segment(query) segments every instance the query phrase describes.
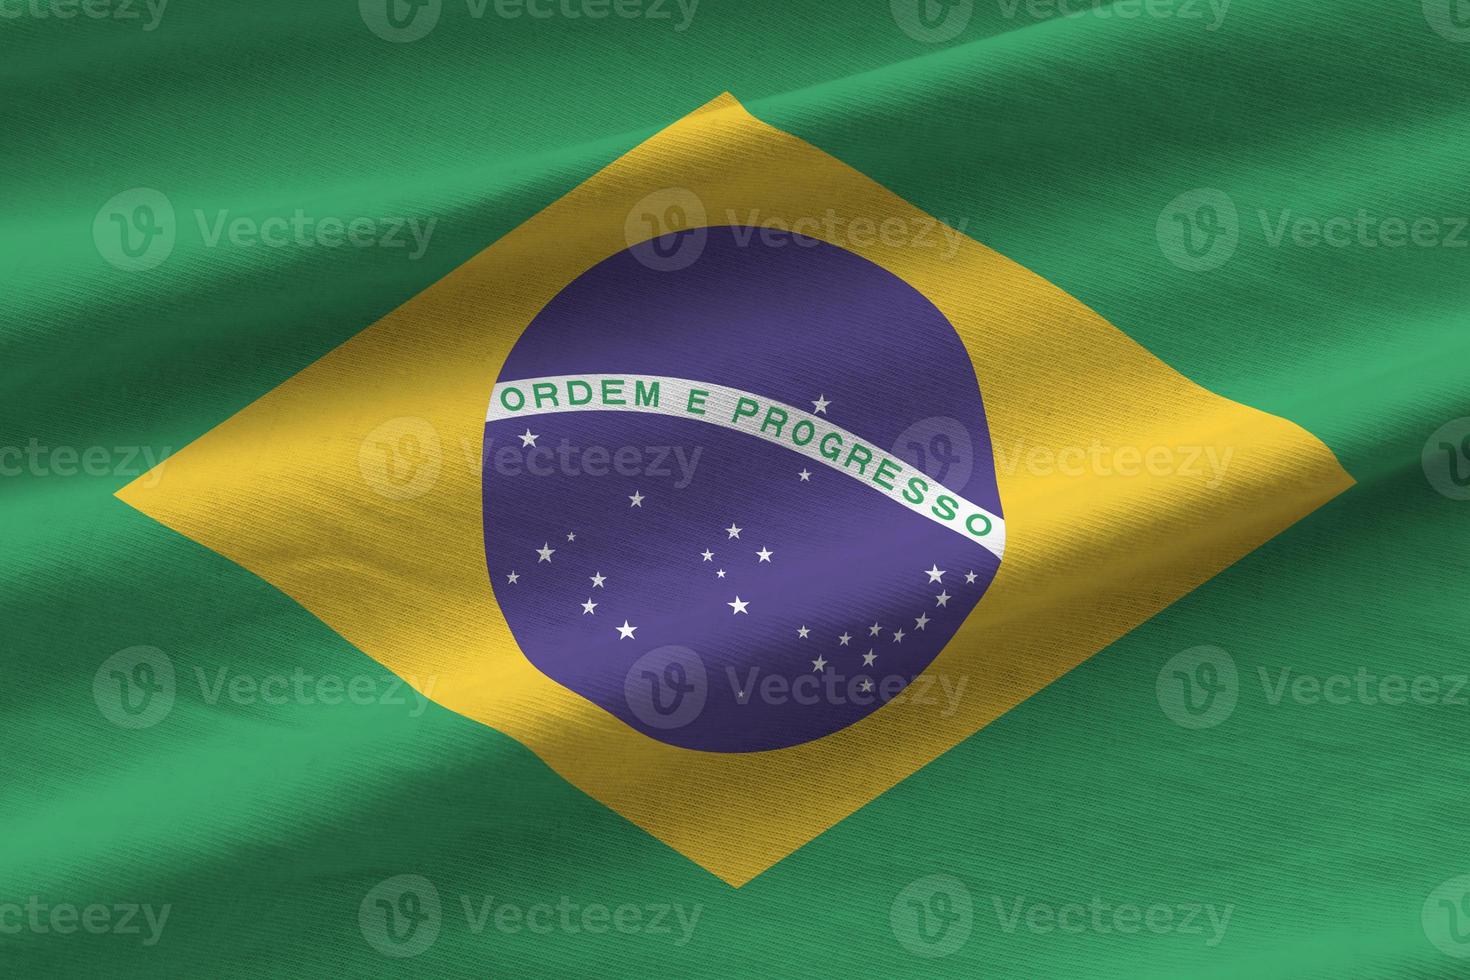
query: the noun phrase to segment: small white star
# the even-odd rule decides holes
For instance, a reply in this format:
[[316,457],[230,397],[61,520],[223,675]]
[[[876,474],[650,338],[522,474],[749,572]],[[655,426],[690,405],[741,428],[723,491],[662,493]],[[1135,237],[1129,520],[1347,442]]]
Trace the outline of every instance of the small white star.
[[636,507],[641,508],[642,503],[645,498],[641,493],[641,491],[635,491],[635,494],[629,497],[630,501],[630,507]]
[[628,638],[634,638],[634,633],[638,627],[631,626],[626,618],[625,623],[621,626],[616,628],[619,634],[619,639]]
[[926,614],[921,614],[921,616],[916,619],[916,629],[921,630],[925,629],[929,620]]
[[551,561],[551,556],[556,549],[549,549],[549,542],[543,544],[543,549],[536,549],[539,556],[538,563]]
[[589,599],[581,605],[584,611],[584,615],[589,614],[594,614],[594,610],[598,604],[592,601],[589,596]]
[[803,625],[797,630],[799,638],[807,638],[810,632],[809,628]]
[[905,635],[904,631],[900,629],[894,633],[893,638],[894,643],[901,643]]
[[871,636],[879,636],[882,627],[876,622],[868,628]]
[[536,440],[540,437],[536,434],[533,434],[528,427],[525,433],[519,436],[522,442],[522,447],[536,447]]
[[576,538],[575,532],[568,532],[566,538],[567,542],[574,542]]
[[809,470],[803,469],[799,474],[800,480],[803,482],[810,482],[811,474]]
[[606,577],[599,572],[590,577],[594,588],[603,588]]
[[976,572],[970,571],[965,577],[966,583],[971,584],[975,583],[977,576]]
[[839,638],[839,646],[847,646],[852,638],[849,633],[844,632]]
[[768,548],[764,548],[757,552],[758,557],[760,562],[770,563],[770,559],[773,553]]
[[872,666],[876,658],[874,651],[870,649],[864,656],[863,661],[863,666]]
[[747,609],[748,601],[742,601],[737,594],[734,601],[726,604],[731,606],[733,611],[732,614],[748,614]]
[[717,577],[722,579],[726,577],[726,572],[722,569],[718,569],[716,575],[717,573]]
[[871,691],[873,686],[871,680],[865,678],[863,682],[860,686],[860,690],[865,693]]
[[706,549],[702,554],[703,561],[708,562],[712,561],[713,554],[710,550]]
[[827,408],[830,404],[830,401],[826,399],[823,393],[816,401],[812,402],[815,414],[826,414]]
[[942,583],[942,577],[945,572],[937,568],[937,563],[924,573],[929,576],[929,583]]
[[508,574],[507,579],[510,584],[516,584],[519,579],[519,574],[513,570],[512,572]]
[[940,607],[947,607],[947,603],[951,597],[946,591],[942,591],[936,598],[936,604]]
[[812,664],[814,671],[821,672],[823,671],[827,663],[824,658],[819,655],[818,659],[813,660]]
[[730,528],[725,529],[729,538],[726,539],[738,539],[742,529],[737,526],[732,522],[732,524]]

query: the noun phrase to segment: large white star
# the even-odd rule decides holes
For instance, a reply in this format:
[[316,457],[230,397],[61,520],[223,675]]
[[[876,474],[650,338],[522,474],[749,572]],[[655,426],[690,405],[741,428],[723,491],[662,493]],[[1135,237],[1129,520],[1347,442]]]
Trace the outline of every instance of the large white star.
[[900,629],[894,633],[893,638],[894,643],[901,643],[905,635],[904,631]]
[[936,598],[936,605],[942,607],[947,607],[947,602],[951,597],[946,591],[942,591]]
[[760,562],[764,562],[769,563],[773,553],[767,548],[763,547],[757,554]]
[[549,542],[543,544],[543,549],[536,549],[539,556],[538,563],[552,561],[551,557],[554,553],[555,549],[549,548]]
[[977,576],[976,572],[971,571],[965,575],[965,579],[967,584],[971,584],[975,583]]
[[839,646],[847,646],[852,638],[849,633],[844,632],[839,638]]
[[510,584],[517,584],[519,577],[519,573],[513,571],[508,574],[507,579]]
[[877,655],[870,649],[864,656],[863,661],[863,666],[873,666]]
[[594,614],[594,611],[598,603],[593,602],[590,598],[582,605],[584,611],[584,615],[589,614]]
[[726,604],[731,606],[733,611],[732,614],[748,614],[747,608],[749,601],[742,601],[737,594],[734,601]]
[[726,529],[728,537],[727,539],[738,539],[742,530],[732,522],[731,527]]
[[799,638],[807,638],[810,632],[809,628],[803,625],[797,630]]
[[641,491],[635,491],[635,494],[629,497],[630,501],[630,507],[636,507],[641,508],[642,503],[645,498],[641,493]]
[[825,394],[821,394],[818,399],[812,402],[815,414],[826,414],[827,409],[831,402],[825,398]]
[[702,553],[703,561],[708,562],[712,561],[713,556],[713,552],[707,549]]
[[619,634],[619,639],[628,638],[634,638],[634,633],[638,627],[631,626],[626,618],[625,623],[621,626],[616,628]]
[[824,658],[820,656],[812,662],[813,669],[818,672],[823,672],[827,662]]
[[926,614],[921,614],[921,616],[916,619],[916,628],[923,631],[926,627],[929,620]]
[[937,563],[932,565],[930,570],[927,570],[925,574],[929,576],[929,583],[942,583],[942,577],[946,571],[938,570]]
[[603,588],[606,577],[599,572],[590,577],[594,588]]
[[537,434],[533,434],[528,427],[525,433],[519,436],[522,442],[522,447],[535,447],[536,441],[539,437]]
[[877,636],[880,634],[881,628],[879,624],[876,621],[869,629],[870,635]]

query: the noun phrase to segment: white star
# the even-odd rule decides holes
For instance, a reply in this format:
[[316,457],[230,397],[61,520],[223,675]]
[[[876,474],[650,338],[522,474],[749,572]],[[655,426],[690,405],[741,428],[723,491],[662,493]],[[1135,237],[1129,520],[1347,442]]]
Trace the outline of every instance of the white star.
[[811,474],[809,470],[803,469],[799,474],[800,480],[803,482],[810,482]]
[[951,598],[947,592],[948,591],[942,591],[936,598],[936,605],[942,607],[947,607],[947,601]]
[[872,666],[876,658],[874,651],[870,649],[864,656],[863,661],[863,666]]
[[869,629],[870,635],[874,636],[878,636],[880,634],[881,628],[879,624],[876,621]]
[[537,434],[533,434],[528,427],[525,433],[519,436],[522,442],[522,447],[535,447],[536,441],[539,437]]
[[812,661],[813,669],[818,672],[824,671],[827,661],[819,655],[819,657]]
[[850,634],[844,632],[839,638],[839,646],[848,646],[851,639]]
[[807,638],[810,632],[809,628],[808,628],[803,625],[797,630],[799,638]]
[[738,539],[742,529],[737,526],[732,522],[731,527],[726,529],[728,537],[728,539]]
[[827,407],[830,405],[830,401],[826,399],[823,393],[816,401],[812,402],[815,414],[826,414]]
[[975,572],[972,571],[965,575],[966,584],[971,584],[975,583],[977,576]]
[[635,491],[635,494],[627,498],[631,500],[630,507],[636,507],[641,508],[642,502],[645,498],[641,493],[641,491]]
[[590,577],[594,588],[603,588],[606,577],[599,572]]
[[536,549],[539,556],[538,563],[551,561],[551,556],[556,549],[549,549],[549,542],[543,544],[543,549]]
[[894,642],[901,643],[905,635],[904,631],[900,629],[894,633],[893,638]]
[[594,614],[594,610],[598,604],[593,602],[590,598],[585,603],[581,604],[584,611],[584,615],[589,614]]
[[860,690],[865,693],[871,691],[873,686],[871,680],[865,678],[863,682],[860,686]]
[[710,550],[706,549],[702,554],[703,561],[707,562],[712,561],[713,554]]
[[937,564],[934,564],[925,574],[929,575],[929,583],[942,583],[942,577],[945,572],[937,568]]
[[929,620],[926,614],[921,614],[921,616],[916,619],[916,628],[923,631],[926,627]]
[[764,548],[757,552],[760,562],[770,563],[770,559],[773,553],[768,548]]
[[725,571],[722,569],[717,570],[717,578],[723,579],[726,575]]
[[575,532],[568,532],[566,539],[569,542],[574,542],[576,538]]
[[747,609],[748,601],[742,601],[737,594],[734,601],[726,604],[731,606],[733,611],[732,614],[748,614]]
[[507,575],[507,579],[510,584],[515,584],[518,582],[519,576],[518,572],[513,571]]
[[625,623],[620,627],[616,627],[620,639],[627,638],[634,638],[634,633],[637,628],[630,625],[626,618]]

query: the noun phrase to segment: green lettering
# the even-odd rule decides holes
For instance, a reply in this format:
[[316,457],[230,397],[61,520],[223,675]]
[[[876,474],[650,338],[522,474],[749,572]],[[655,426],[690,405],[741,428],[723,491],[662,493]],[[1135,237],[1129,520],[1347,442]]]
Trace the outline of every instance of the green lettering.
[[788,420],[788,413],[779,407],[769,407],[761,427],[761,432],[765,432],[769,428],[774,426],[774,437],[780,438],[782,429]]
[[658,407],[659,403],[660,382],[654,381],[647,388],[642,380],[636,380],[635,385],[635,405]]

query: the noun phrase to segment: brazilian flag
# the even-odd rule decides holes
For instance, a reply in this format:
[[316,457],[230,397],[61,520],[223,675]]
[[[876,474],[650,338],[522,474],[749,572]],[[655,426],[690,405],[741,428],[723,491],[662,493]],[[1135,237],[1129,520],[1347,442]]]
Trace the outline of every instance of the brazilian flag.
[[0,733],[0,974],[9,977],[1455,977],[1470,974],[1470,668],[1465,574],[1470,536],[1470,7],[1462,0],[746,0],[354,0],[236,5],[175,0],[0,0],[5,301],[0,306]]

